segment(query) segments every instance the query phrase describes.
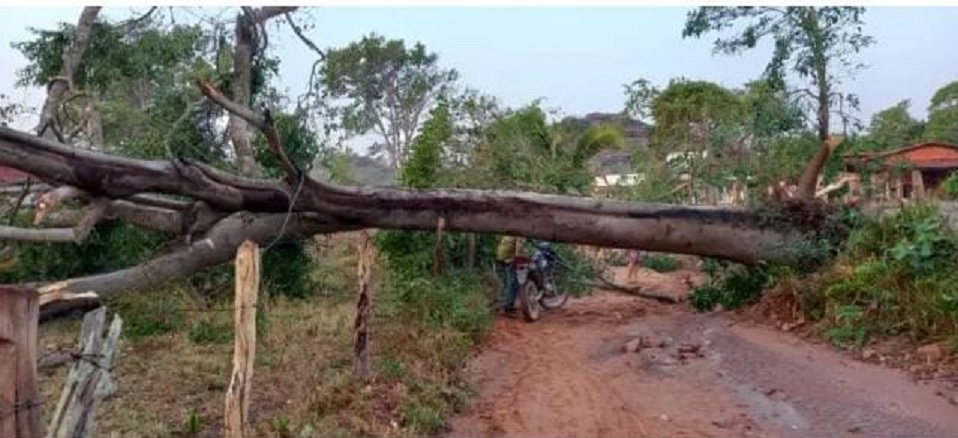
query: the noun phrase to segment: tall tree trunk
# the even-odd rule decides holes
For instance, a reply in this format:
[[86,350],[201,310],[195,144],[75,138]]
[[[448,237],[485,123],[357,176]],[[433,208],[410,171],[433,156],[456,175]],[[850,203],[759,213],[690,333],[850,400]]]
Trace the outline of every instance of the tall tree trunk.
[[53,79],[48,85],[47,97],[41,109],[40,116],[35,132],[45,138],[51,139],[56,138],[55,130],[60,128],[53,125],[55,116],[67,92],[71,90],[75,73],[92,36],[94,26],[101,7],[85,7],[80,16],[70,46],[62,55],[62,65],[58,76]]
[[806,30],[811,41],[814,63],[814,75],[817,88],[817,126],[818,138],[821,146],[810,162],[806,166],[799,179],[797,195],[802,200],[812,200],[815,196],[819,175],[830,157],[831,147],[829,143],[830,127],[830,107],[831,89],[827,71],[828,60],[825,56],[825,45],[818,20],[817,10],[813,7],[807,7]]
[[[235,27],[235,42],[233,58],[233,71],[231,83],[232,100],[244,106],[250,106],[253,55],[255,40],[256,24],[253,15],[241,12],[237,17]],[[230,113],[227,128],[236,154],[237,168],[242,175],[257,177],[262,176],[262,170],[255,159],[248,123],[240,116]]]

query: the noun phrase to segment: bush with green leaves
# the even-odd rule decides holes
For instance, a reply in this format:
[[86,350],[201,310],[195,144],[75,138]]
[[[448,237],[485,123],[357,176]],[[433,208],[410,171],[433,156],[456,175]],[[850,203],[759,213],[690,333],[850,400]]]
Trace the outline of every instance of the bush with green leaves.
[[958,172],[953,172],[942,182],[940,187],[943,193],[951,200],[958,200]]
[[958,294],[953,287],[958,281],[958,238],[932,204],[906,206],[900,211],[873,221],[855,231],[849,239],[846,250],[839,262],[839,266],[846,266],[823,288],[826,304],[824,319],[827,335],[840,345],[862,344],[872,337],[904,335],[915,340],[958,337]]
[[[55,280],[110,271],[144,262],[169,238],[168,234],[149,230],[144,230],[129,224],[115,221],[107,221],[96,226],[87,239],[79,244],[49,243],[32,243],[19,245],[17,249],[17,264],[14,269],[0,273],[0,282],[9,283],[18,283]],[[21,216],[17,221],[17,225],[26,226],[27,216]]]
[[717,259],[703,259],[703,268],[709,279],[707,283],[694,289],[689,300],[694,308],[703,311],[713,310],[717,305],[721,305],[724,309],[734,309],[753,303],[758,300],[766,289],[773,284],[776,279],[790,272],[788,267],[764,264],[752,266],[734,265]]
[[641,265],[654,271],[662,273],[673,272],[681,267],[681,262],[677,259],[668,255],[660,254],[649,254],[641,259]]

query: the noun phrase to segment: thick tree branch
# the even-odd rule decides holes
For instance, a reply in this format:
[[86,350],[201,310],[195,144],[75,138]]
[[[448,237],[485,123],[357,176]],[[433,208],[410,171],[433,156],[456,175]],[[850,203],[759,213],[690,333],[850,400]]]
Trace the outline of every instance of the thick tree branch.
[[295,182],[300,176],[301,172],[288,156],[282,146],[279,134],[275,128],[269,112],[267,112],[261,117],[249,108],[232,101],[216,89],[212,84],[207,82],[198,84],[203,94],[232,114],[242,118],[263,132],[269,147],[277,156],[287,175],[289,183]]
[[6,226],[0,226],[0,240],[44,242],[68,242],[79,243],[86,239],[89,235],[96,223],[102,219],[110,201],[106,199],[98,199],[88,207],[76,226],[72,228],[37,229]]
[[58,77],[54,78],[48,87],[47,96],[40,113],[40,119],[35,131],[39,135],[49,138],[55,138],[57,130],[55,126],[51,126],[66,92],[72,88],[73,76],[79,66],[83,55],[89,43],[96,20],[101,7],[85,7],[81,14],[74,32],[71,44],[64,52],[62,56],[63,63]]
[[73,199],[87,196],[83,191],[71,186],[60,186],[40,196],[36,204],[34,220],[34,226],[38,225],[42,223],[46,215],[50,213],[53,209],[61,204]]
[[198,85],[202,93],[215,103],[227,110],[232,115],[238,116],[258,129],[265,130],[266,126],[266,122],[265,118],[257,114],[247,106],[236,102],[230,99],[224,95],[209,82],[200,82]]
[[[764,260],[781,260],[794,256],[781,249],[801,239],[808,226],[771,220],[742,209],[682,206],[665,204],[636,204],[576,197],[505,191],[455,190],[428,190],[420,191],[383,188],[338,186],[307,178],[292,208],[293,212],[313,212],[336,218],[343,226],[431,231],[441,216],[445,218],[448,231],[511,234],[547,240],[717,257],[748,263]],[[151,192],[185,196],[204,201],[220,212],[248,211],[258,213],[285,213],[290,210],[288,187],[282,184],[259,183],[241,186],[211,178],[189,162],[147,161],[116,157],[93,151],[79,150],[7,128],[0,128],[0,164],[8,165],[60,183],[82,188],[93,195],[121,199],[137,193]]]
[[[206,233],[188,245],[142,264],[113,272],[55,282],[39,287],[41,311],[41,319],[47,319],[80,306],[87,306],[101,298],[122,291],[143,289],[184,278],[204,268],[217,265],[231,260],[240,244],[247,239],[264,245],[276,239],[286,218],[282,213],[257,216],[245,213],[237,213],[220,221]],[[291,217],[286,226],[285,233],[288,238],[299,238],[325,232],[357,229],[356,227],[341,223],[332,218],[314,214],[299,214]]]

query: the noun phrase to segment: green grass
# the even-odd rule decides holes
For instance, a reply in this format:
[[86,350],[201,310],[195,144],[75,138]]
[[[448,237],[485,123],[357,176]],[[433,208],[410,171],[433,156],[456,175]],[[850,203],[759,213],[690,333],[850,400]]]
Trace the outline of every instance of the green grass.
[[641,261],[642,266],[653,270],[657,272],[664,273],[673,272],[681,267],[681,262],[677,259],[668,255],[648,254],[643,257]]
[[[443,277],[404,278],[389,272],[376,272],[372,353],[374,380],[368,384],[355,380],[352,367],[353,319],[355,315],[356,255],[351,242],[334,240],[325,248],[315,249],[313,276],[318,292],[303,298],[266,293],[259,297],[265,312],[258,314],[257,346],[252,398],[256,421],[252,425],[256,437],[281,438],[292,437],[421,436],[445,431],[450,417],[463,406],[470,391],[463,382],[462,370],[476,344],[488,331],[493,321],[485,283],[479,273],[452,269]],[[159,289],[118,294],[107,303],[110,310],[120,312],[127,324],[115,367],[121,391],[101,405],[97,418],[98,434],[108,436],[115,431],[123,436],[134,433],[145,438],[179,436],[221,436],[223,400],[232,369],[232,300],[229,283],[212,290],[216,282],[200,284],[182,282]],[[42,325],[39,345],[65,349],[75,346],[79,321],[71,320]],[[65,368],[40,377],[44,406],[55,406],[65,377]]]

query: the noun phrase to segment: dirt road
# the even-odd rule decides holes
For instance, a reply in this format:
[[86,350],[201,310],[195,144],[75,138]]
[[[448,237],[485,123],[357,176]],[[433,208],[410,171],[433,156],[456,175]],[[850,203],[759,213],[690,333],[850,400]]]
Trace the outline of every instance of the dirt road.
[[[764,436],[799,437],[958,436],[958,407],[935,395],[933,386],[918,385],[902,372],[856,361],[824,346],[809,344],[790,335],[761,327],[733,323],[724,315],[694,313],[682,305],[672,306],[603,291],[571,303],[534,324],[508,319],[497,320],[493,336],[470,366],[470,374],[479,392],[464,414],[453,420],[451,437],[605,437]],[[639,351],[625,351],[629,343]]]

